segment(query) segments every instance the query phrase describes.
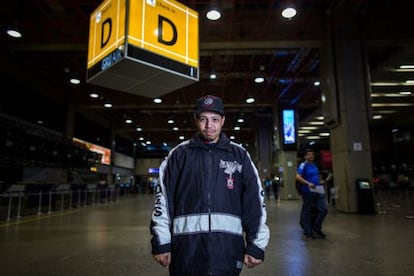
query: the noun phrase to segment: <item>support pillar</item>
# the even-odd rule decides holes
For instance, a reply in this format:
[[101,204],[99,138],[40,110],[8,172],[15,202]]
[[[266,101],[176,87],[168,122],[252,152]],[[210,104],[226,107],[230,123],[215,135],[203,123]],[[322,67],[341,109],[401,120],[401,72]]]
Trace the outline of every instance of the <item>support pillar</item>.
[[369,80],[364,46],[357,18],[343,16],[339,16],[326,24],[332,29],[328,31],[321,57],[322,92],[325,99],[323,108],[326,125],[331,128],[330,133],[330,140],[333,164],[334,183],[337,195],[336,204],[336,210],[351,213],[358,212],[356,180],[362,178],[372,181],[372,168],[369,129],[368,123],[370,119],[370,107]]

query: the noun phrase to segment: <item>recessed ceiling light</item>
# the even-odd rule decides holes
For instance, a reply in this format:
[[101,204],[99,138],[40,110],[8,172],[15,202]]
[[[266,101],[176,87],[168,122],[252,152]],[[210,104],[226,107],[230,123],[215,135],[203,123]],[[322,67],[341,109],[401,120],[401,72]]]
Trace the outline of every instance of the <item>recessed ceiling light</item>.
[[156,102],[157,104],[162,103],[162,99],[158,98],[156,98],[153,100],[155,104]]
[[255,102],[255,99],[252,97],[250,97],[246,99],[246,103],[250,103],[248,104],[253,103]]
[[206,16],[209,20],[213,20],[213,21],[217,20],[221,18],[221,14],[219,10],[215,9],[212,9],[207,12]]
[[21,38],[22,36],[21,32],[17,31],[19,30],[13,29],[9,29],[8,31],[7,29],[7,34],[12,37],[17,38]]
[[292,8],[287,8],[282,11],[282,15],[284,18],[288,18],[289,19],[294,17],[297,13],[296,9]]
[[265,77],[260,76],[258,77],[257,77],[254,79],[255,83],[263,83],[265,79],[263,78]]

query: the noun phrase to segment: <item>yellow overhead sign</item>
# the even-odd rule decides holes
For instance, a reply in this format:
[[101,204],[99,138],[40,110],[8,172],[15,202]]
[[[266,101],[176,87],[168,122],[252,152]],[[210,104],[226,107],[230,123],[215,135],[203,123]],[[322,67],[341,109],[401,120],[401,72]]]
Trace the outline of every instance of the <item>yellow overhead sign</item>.
[[[157,89],[148,96],[152,96],[156,93],[166,93],[166,89],[171,91],[198,80],[199,74],[199,47],[198,24],[198,13],[182,4],[172,0],[106,0],[91,15],[88,54],[87,79],[90,83],[139,94],[149,94],[141,90]],[[159,87],[164,79],[167,87]]]
[[194,11],[183,5],[175,1],[142,1],[141,5],[139,1],[130,1],[130,19],[128,37],[128,41],[130,44],[164,56],[191,66],[198,67],[198,44],[199,40],[198,35],[198,14]]
[[90,17],[88,57],[88,69],[100,61],[109,54],[125,44],[126,0],[111,0],[109,1],[105,1],[94,11]]

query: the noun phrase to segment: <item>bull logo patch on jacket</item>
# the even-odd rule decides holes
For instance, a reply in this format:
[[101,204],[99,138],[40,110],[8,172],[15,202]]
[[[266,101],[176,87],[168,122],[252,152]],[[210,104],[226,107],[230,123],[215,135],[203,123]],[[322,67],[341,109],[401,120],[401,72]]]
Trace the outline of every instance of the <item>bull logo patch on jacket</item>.
[[220,160],[220,162],[219,167],[224,169],[224,173],[228,175],[226,178],[226,185],[228,189],[233,189],[234,187],[234,180],[233,175],[236,171],[241,172],[242,170],[242,165],[241,165],[236,161],[226,161]]

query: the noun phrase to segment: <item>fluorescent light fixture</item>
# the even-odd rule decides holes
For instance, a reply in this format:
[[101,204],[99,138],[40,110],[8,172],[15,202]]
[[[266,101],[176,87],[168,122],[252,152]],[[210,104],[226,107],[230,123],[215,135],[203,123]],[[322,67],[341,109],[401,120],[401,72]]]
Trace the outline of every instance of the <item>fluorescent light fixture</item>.
[[402,65],[401,64],[400,69],[414,69],[414,65]]
[[304,138],[308,139],[317,140],[315,139],[319,139],[322,137],[318,136],[307,136]]
[[318,127],[310,126],[304,126],[299,129],[304,130],[314,130],[318,129]]
[[414,106],[414,104],[412,103],[374,103],[373,102],[372,107],[405,107]]

